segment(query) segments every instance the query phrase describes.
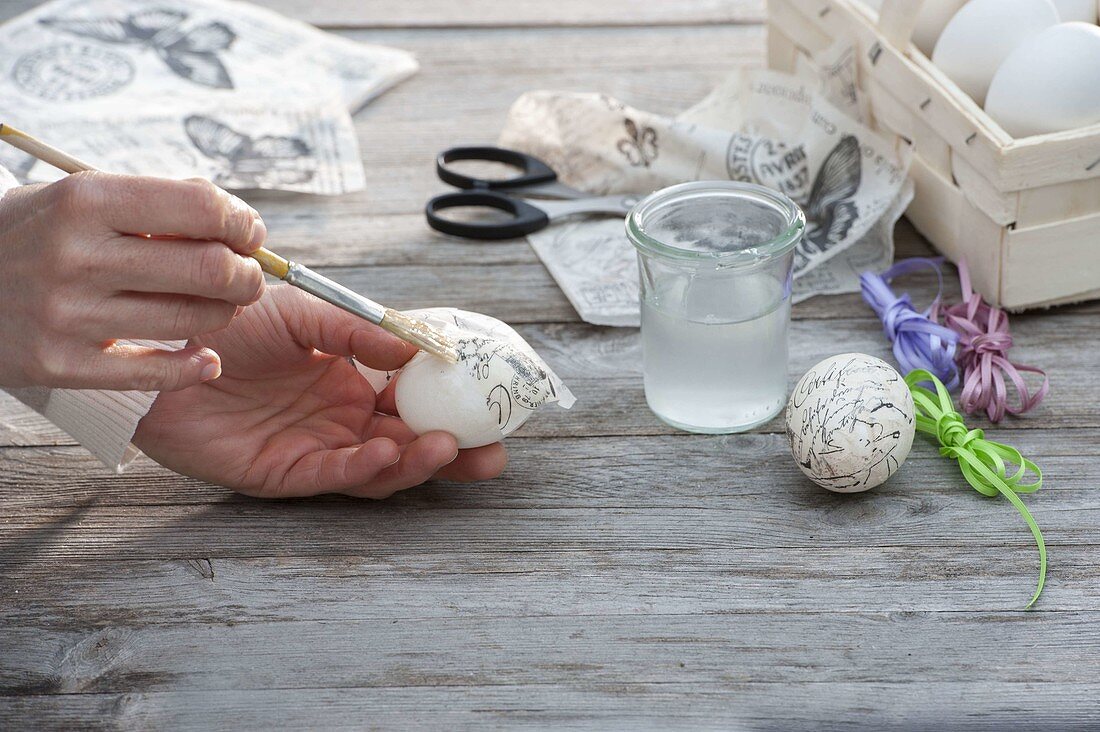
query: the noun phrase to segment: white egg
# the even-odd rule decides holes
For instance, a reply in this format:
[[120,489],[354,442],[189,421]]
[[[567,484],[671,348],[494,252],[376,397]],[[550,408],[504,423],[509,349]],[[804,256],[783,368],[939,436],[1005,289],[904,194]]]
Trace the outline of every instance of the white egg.
[[381,372],[356,364],[358,369],[378,392],[395,378],[394,395],[398,414],[414,432],[444,431],[454,435],[461,450],[498,442],[518,428],[543,404],[555,402],[567,410],[575,401],[571,393],[525,340],[507,324],[485,315],[448,308],[431,308],[407,312],[421,318],[456,342],[460,356],[459,363],[449,363],[423,352],[416,355],[398,372]]
[[968,0],[924,0],[913,34],[912,40],[926,56],[931,56],[936,43],[947,24]]
[[991,82],[1001,64],[1020,44],[1059,22],[1058,11],[1050,0],[971,0],[957,12],[944,29],[935,46],[932,57],[932,62],[979,104],[983,105]]
[[988,95],[985,108],[989,115],[1011,135],[1016,138],[1068,130],[1100,123],[1100,27],[1084,23],[1065,23],[1050,28],[1021,45],[1005,61],[995,76]]
[[1076,22],[1096,23],[1098,15],[1098,3],[1093,0],[1053,0],[1056,7],[1063,22]]
[[849,353],[826,359],[809,370],[796,385],[787,406],[786,427],[792,453],[803,473],[817,484],[831,491],[842,493],[862,492],[879,486],[891,477],[907,459],[915,436],[915,410],[912,395],[902,376],[886,362],[868,355]]
[[454,435],[461,450],[498,442],[525,422],[533,412],[525,411],[508,424],[508,433],[502,432],[493,408],[486,403],[486,398],[471,377],[466,363],[449,363],[425,353],[419,353],[400,371],[395,388],[395,399],[398,413],[408,426],[418,434],[434,431],[443,431]]

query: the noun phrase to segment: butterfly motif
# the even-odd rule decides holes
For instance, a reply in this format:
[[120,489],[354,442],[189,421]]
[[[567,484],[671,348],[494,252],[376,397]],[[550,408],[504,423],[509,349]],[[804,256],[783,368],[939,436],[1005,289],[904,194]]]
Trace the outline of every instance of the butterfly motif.
[[194,114],[184,120],[184,130],[196,148],[206,156],[221,163],[224,170],[215,177],[217,182],[229,187],[246,188],[262,188],[301,183],[311,180],[316,172],[316,161],[311,157],[312,150],[301,137],[265,136],[253,139],[212,118]]
[[861,154],[857,137],[845,135],[827,157],[812,186],[805,208],[807,220],[806,241],[820,252],[826,252],[845,238],[859,217],[853,198],[861,185]]
[[232,89],[235,85],[217,53],[229,49],[237,36],[225,23],[211,22],[185,30],[180,27],[189,16],[185,12],[163,8],[157,8],[133,13],[123,20],[105,17],[88,19],[44,18],[39,21],[42,25],[82,37],[109,43],[141,46],[152,49],[174,73],[194,83],[213,88]]
[[626,157],[631,166],[648,168],[658,155],[657,133],[652,127],[640,127],[632,120],[627,117],[624,121],[627,137],[618,141],[617,148],[620,153]]

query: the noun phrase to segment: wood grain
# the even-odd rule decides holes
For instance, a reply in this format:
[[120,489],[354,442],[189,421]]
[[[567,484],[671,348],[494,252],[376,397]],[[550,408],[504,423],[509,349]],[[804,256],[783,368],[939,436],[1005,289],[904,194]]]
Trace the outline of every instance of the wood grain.
[[[138,470],[110,482],[93,479],[66,492],[50,480],[26,496],[5,491],[3,549],[7,562],[15,564],[92,559],[124,563],[130,559],[357,555],[387,557],[428,552],[508,552],[645,550],[760,550],[771,548],[913,547],[918,554],[925,547],[1033,547],[1022,520],[1008,502],[983,498],[961,480],[957,467],[923,446],[889,486],[866,495],[835,496],[803,480],[788,456],[783,435],[749,435],[704,441],[681,437],[523,440],[513,451],[513,464],[500,482],[480,486],[428,485],[378,504],[337,497],[307,501],[269,502],[246,498],[156,471]],[[1051,476],[1043,490],[1025,499],[1052,546],[1095,546],[1100,503],[1094,490],[1100,470],[1077,459],[1077,450],[1096,441],[1096,434],[1083,430],[1075,443],[1069,437],[1056,455],[1022,444]],[[670,460],[681,466],[669,474]],[[1027,564],[1037,570],[1034,555]]]
[[764,16],[764,0],[677,0],[673,2],[643,2],[639,0],[613,0],[594,3],[581,0],[548,3],[537,0],[466,0],[459,4],[442,0],[415,0],[398,3],[376,0],[350,4],[341,0],[325,0],[307,3],[300,0],[265,0],[264,4],[273,9],[318,25],[346,27],[452,27],[479,26],[531,27],[546,26],[638,26],[732,23],[760,23]]
[[[641,349],[637,329],[602,328],[577,324],[534,323],[519,327],[519,332],[544,356],[579,399],[573,410],[543,409],[516,436],[623,435],[675,434],[674,430],[656,419],[645,403],[641,373]],[[1011,418],[992,428],[995,432],[1072,427],[1100,427],[1100,416],[1093,407],[1093,380],[1100,363],[1097,352],[1080,346],[1094,337],[1095,315],[1059,313],[1057,329],[1051,329],[1049,315],[1031,314],[1016,317],[1012,323],[1018,344],[1012,354],[1021,362],[1047,366],[1054,387],[1042,405],[1022,419]],[[561,296],[548,281],[541,287],[477,289],[478,268],[451,270],[445,277],[438,269],[390,268],[383,270],[347,270],[338,277],[381,300],[395,305],[448,304],[491,314],[511,322],[552,317],[577,319],[567,302],[552,310],[550,305]],[[841,352],[863,352],[892,361],[893,357],[880,325],[861,302],[829,297],[820,302],[825,309],[814,311],[812,302],[795,309],[800,318],[791,325],[792,349],[788,380],[792,384],[819,359]],[[71,444],[71,440],[10,397],[0,393],[0,447]],[[404,299],[405,292],[432,292],[436,302],[414,302]],[[832,308],[838,317],[848,310],[861,311],[864,317],[822,319]],[[780,432],[784,428],[779,417],[755,431]],[[969,418],[973,426],[991,428],[982,414]],[[431,279],[409,283],[412,275]]]
[[[789,457],[778,420],[746,436],[702,437],[671,432],[644,406],[637,331],[583,325],[525,242],[458,242],[427,230],[420,209],[442,187],[433,175],[432,157],[446,145],[494,141],[513,99],[537,87],[605,92],[641,108],[671,114],[691,104],[734,67],[762,64],[764,47],[761,0],[495,2],[270,0],[263,4],[358,39],[415,51],[423,70],[355,116],[367,178],[366,191],[336,198],[250,193],[269,225],[272,247],[393,306],[444,304],[478,310],[514,323],[579,395],[574,411],[544,410],[508,443],[512,461],[502,480],[475,486],[432,484],[378,504],[339,497],[263,502],[170,473],[143,458],[119,477],[101,467],[70,439],[6,395],[0,395],[0,729],[595,729],[910,730],[1087,729],[1100,715],[1097,537],[1100,421],[1094,408],[1100,352],[1095,303],[1013,318],[1014,357],[1051,369],[1053,392],[1037,412],[989,431],[1019,447],[1045,469],[1046,487],[1025,499],[1045,532],[1052,559],[1048,588],[1035,611],[1021,612],[1034,584],[1038,560],[1025,525],[1007,501],[981,497],[927,443],[919,442],[903,471],[885,487],[863,496],[835,496],[808,484]],[[840,350],[890,355],[878,324],[857,295],[813,300],[795,308],[790,378]],[[897,231],[898,256],[929,254],[927,243],[905,222]],[[902,282],[920,304],[935,296],[930,278]],[[0,19],[32,3],[3,0]]]
[[883,732],[910,732],[915,729],[948,729],[969,732],[1009,729],[1031,732],[1089,729],[1087,721],[1100,715],[1100,684],[1090,680],[1075,684],[987,681],[978,675],[958,682],[880,682],[766,683],[731,681],[719,684],[673,683],[586,683],[368,689],[245,690],[45,696],[0,699],[0,723],[39,719],[45,729],[102,728],[133,730],[169,728],[204,732],[229,720],[240,720],[243,727],[260,730],[316,728],[347,730],[438,727],[459,730],[595,730],[618,729],[661,732],[669,730],[809,730],[839,732],[873,729]]
[[[567,0],[551,3],[534,0],[464,0],[460,4],[443,0],[358,0],[351,2],[344,0],[255,0],[256,4],[297,19],[325,28],[454,28],[495,26],[524,29],[551,26],[638,26],[737,23],[760,23],[764,17],[764,0],[677,0],[673,2],[643,2],[639,0],[604,0],[596,4],[585,0]],[[41,4],[36,0],[0,0],[0,21]]]
[[[1025,677],[1034,683],[1076,682],[1079,667],[1092,663],[1100,643],[1097,611],[1025,615],[1021,613],[821,613],[810,627],[804,615],[778,612],[725,615],[620,615],[377,620],[343,620],[338,631],[324,622],[177,623],[64,630],[19,626],[4,629],[8,653],[0,663],[0,694],[63,694],[169,690],[369,688],[596,683],[825,683],[840,669],[854,683],[964,682],[973,678],[971,647],[999,648],[996,662],[981,663],[981,677],[988,682],[1011,682]],[[1004,643],[1004,628],[1026,624],[1032,636],[1028,644]],[[791,644],[791,621],[801,624],[800,643]],[[591,648],[600,648],[599,659],[592,658]]]
[[[770,612],[813,612],[818,613],[1016,611],[1035,577],[1034,548],[1019,546],[932,546],[924,548],[839,546],[814,548],[810,562],[805,549],[777,547],[747,551],[736,549],[568,550],[429,552],[419,549],[374,556],[332,554],[319,557],[201,557],[160,560],[129,558],[124,561],[74,559],[63,564],[31,562],[0,569],[0,582],[11,591],[6,618],[11,625],[69,630],[119,624],[134,627],[151,624],[317,621],[337,625],[346,620],[409,620],[557,616],[731,614]],[[1053,553],[1050,591],[1032,613],[1094,611],[1100,598],[1100,573],[1092,547],[1059,546]],[[56,593],[58,584],[68,589],[62,597]]]

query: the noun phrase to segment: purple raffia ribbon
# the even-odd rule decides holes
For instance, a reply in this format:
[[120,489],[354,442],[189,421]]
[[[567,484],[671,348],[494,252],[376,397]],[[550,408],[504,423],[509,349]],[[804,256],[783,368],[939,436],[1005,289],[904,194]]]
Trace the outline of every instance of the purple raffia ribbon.
[[[911,258],[897,263],[881,275],[870,272],[861,275],[862,298],[870,305],[883,323],[884,332],[893,345],[893,352],[903,374],[920,368],[931,372],[950,390],[957,389],[960,379],[955,357],[959,334],[933,321],[933,317],[942,296],[942,275],[939,264],[943,259]],[[907,293],[899,297],[891,289],[889,283],[897,277],[925,268],[933,269],[940,280],[940,291],[932,305],[926,311],[917,311]]]
[[[959,361],[964,373],[960,405],[965,413],[970,414],[984,410],[992,423],[1000,422],[1006,414],[1021,415],[1040,403],[1049,390],[1049,378],[1040,368],[1012,364],[1006,353],[1014,343],[1009,331],[1008,315],[1002,310],[991,306],[972,288],[966,261],[961,259],[958,264],[963,302],[943,310],[945,325],[959,335]],[[1043,382],[1033,395],[1029,391],[1021,373],[1034,373],[1042,376]],[[1009,405],[1006,378],[1014,385],[1019,397],[1019,406]]]

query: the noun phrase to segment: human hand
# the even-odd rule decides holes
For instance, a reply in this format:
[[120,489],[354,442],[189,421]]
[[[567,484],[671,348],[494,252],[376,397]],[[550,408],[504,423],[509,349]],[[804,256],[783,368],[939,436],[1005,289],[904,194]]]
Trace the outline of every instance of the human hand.
[[166,390],[180,389],[217,376],[220,367],[217,353],[196,346],[175,352],[115,343],[120,339],[174,340],[225,328],[242,306],[253,303],[264,290],[263,274],[257,262],[243,255],[261,246],[267,232],[256,211],[206,180],[185,181],[79,172],[52,184],[12,188],[0,201],[0,377],[0,385],[111,389]]
[[395,414],[391,388],[378,397],[347,357],[354,356],[367,366],[385,371],[399,368],[417,351],[379,328],[286,285],[269,287],[262,298],[223,330],[192,339],[190,346],[212,348],[221,355],[223,372],[218,379],[175,392],[162,392],[139,425],[133,442],[151,458],[177,472],[232,488],[249,495],[272,498],[297,497],[332,492],[379,499],[434,478],[461,481],[485,480],[501,474],[507,457],[501,443],[460,452],[452,435],[436,432],[417,437]]

